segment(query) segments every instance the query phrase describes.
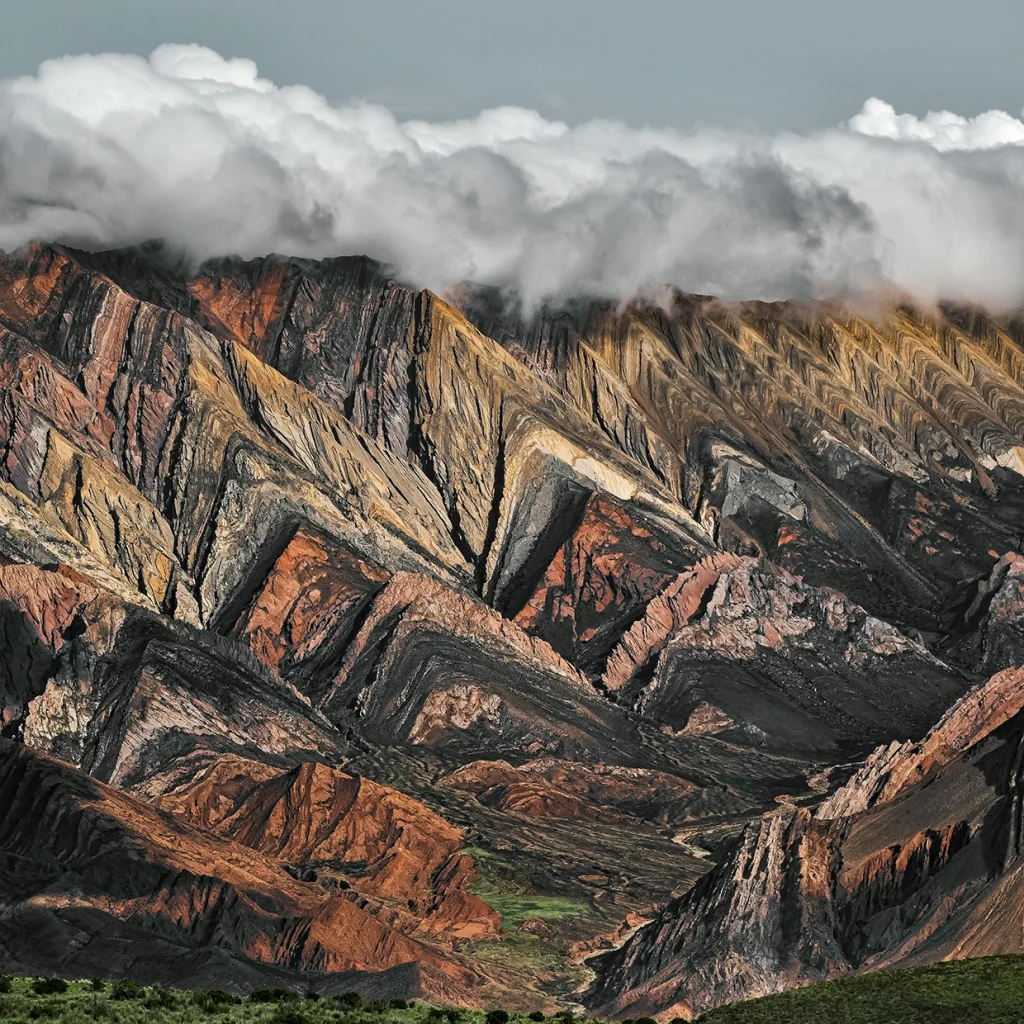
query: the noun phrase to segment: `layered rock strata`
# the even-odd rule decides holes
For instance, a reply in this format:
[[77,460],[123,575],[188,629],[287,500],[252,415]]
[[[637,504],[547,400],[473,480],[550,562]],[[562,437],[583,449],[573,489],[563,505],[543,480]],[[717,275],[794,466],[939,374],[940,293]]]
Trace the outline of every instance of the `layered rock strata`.
[[[468,286],[450,300],[403,285],[370,260],[222,259],[183,269],[151,249],[93,253],[39,243],[0,264],[0,778],[17,813],[0,822],[0,854],[11,867],[0,900],[0,969],[122,974],[239,989],[267,983],[546,1008],[576,1000],[588,976],[582,954],[626,942],[599,962],[591,1001],[607,1012],[685,1010],[911,954],[924,958],[1014,946],[1016,932],[993,894],[1015,907],[1011,750],[1021,641],[1021,518],[1024,513],[1024,333],[1021,321],[948,306],[927,313],[897,305],[869,317],[837,305],[745,304],[668,294],[660,305],[577,302],[522,320],[492,294]],[[522,942],[545,951],[524,968]],[[780,890],[778,912],[758,908]]]

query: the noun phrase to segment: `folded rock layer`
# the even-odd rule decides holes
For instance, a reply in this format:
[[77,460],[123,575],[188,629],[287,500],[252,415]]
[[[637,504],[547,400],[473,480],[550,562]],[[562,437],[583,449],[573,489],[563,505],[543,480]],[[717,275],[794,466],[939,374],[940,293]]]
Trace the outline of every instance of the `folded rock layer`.
[[466,287],[452,301],[407,287],[366,258],[221,260],[182,270],[150,248],[93,254],[42,242],[0,264],[0,775],[5,811],[0,827],[0,969],[111,974],[240,990],[266,984],[548,1009],[585,1000],[607,1013],[696,1012],[723,1000],[892,962],[1016,948],[1014,771],[1024,610],[1024,355],[1022,321],[949,306],[925,314],[904,304],[867,316],[837,305],[745,304],[674,294],[658,306],[580,301],[524,320],[490,291]]

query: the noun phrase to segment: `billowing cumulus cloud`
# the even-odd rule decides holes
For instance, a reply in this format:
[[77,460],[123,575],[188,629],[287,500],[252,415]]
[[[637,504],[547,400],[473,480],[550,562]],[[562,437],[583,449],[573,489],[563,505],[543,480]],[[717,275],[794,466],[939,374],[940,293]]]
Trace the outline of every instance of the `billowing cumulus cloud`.
[[1000,111],[966,119],[944,111],[916,119],[872,98],[847,125],[809,135],[758,136],[702,130],[691,134],[594,121],[573,127],[516,107],[485,111],[475,119],[449,123],[399,122],[383,107],[359,103],[335,106],[304,86],[279,86],[259,77],[256,65],[195,46],[163,46],[148,58],[114,54],[62,58],[43,64],[36,76],[0,82],[0,247],[10,251],[33,239],[61,240],[91,247],[110,247],[159,238],[194,257],[275,252],[312,257],[363,252],[385,261],[415,284],[441,288],[464,279],[517,290],[529,302],[578,293],[625,297],[646,286],[668,285],[729,298],[810,297],[897,288],[925,299],[969,299],[994,307],[1018,306],[1024,298],[1024,123]]

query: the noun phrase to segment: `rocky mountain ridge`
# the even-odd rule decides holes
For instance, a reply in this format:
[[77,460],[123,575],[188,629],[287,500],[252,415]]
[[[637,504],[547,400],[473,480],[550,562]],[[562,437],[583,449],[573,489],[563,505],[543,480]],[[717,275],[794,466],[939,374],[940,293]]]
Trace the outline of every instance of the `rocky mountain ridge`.
[[[888,962],[910,942],[932,958],[969,948],[932,941],[926,916],[892,908],[976,850],[1004,850],[1006,771],[972,794],[980,819],[921,803],[920,827],[890,863],[861,833],[887,837],[886,808],[914,801],[923,779],[969,776],[1018,717],[1016,669],[1023,655],[1024,323],[951,307],[930,313],[899,305],[869,318],[838,306],[743,305],[677,294],[663,307],[582,303],[522,321],[491,293],[469,288],[451,301],[401,285],[368,259],[216,261],[188,271],[139,249],[97,254],[39,244],[0,263],[0,598],[0,769],[16,809],[4,815],[0,852],[12,870],[0,890],[0,961],[22,970],[83,971],[86,964],[181,984],[335,986],[469,1003],[501,999],[522,1008],[583,1000],[605,1012],[692,1012],[726,999]],[[992,887],[971,871],[941,898],[965,935]],[[867,865],[853,882],[837,873],[845,863]]]

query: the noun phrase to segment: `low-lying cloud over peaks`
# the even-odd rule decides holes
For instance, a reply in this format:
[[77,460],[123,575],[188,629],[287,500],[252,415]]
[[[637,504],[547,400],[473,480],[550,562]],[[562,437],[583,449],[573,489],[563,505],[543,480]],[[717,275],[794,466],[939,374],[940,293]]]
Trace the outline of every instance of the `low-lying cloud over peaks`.
[[998,110],[968,120],[944,111],[916,119],[874,98],[846,125],[811,135],[755,136],[704,129],[690,134],[597,121],[573,127],[512,106],[453,123],[399,122],[383,107],[359,103],[335,107],[305,86],[278,86],[260,77],[251,60],[228,60],[201,46],[160,46],[148,59],[117,53],[46,61],[36,76],[0,82],[0,248],[12,250],[35,238],[107,248],[159,238],[197,258],[232,253],[251,256],[274,252],[317,257],[361,252],[385,261],[415,284],[439,288],[464,280],[517,289],[528,302],[580,293],[624,298],[647,286],[669,285],[728,298],[804,298],[896,288],[924,299],[966,299],[1001,309],[1024,301],[1024,123]]

